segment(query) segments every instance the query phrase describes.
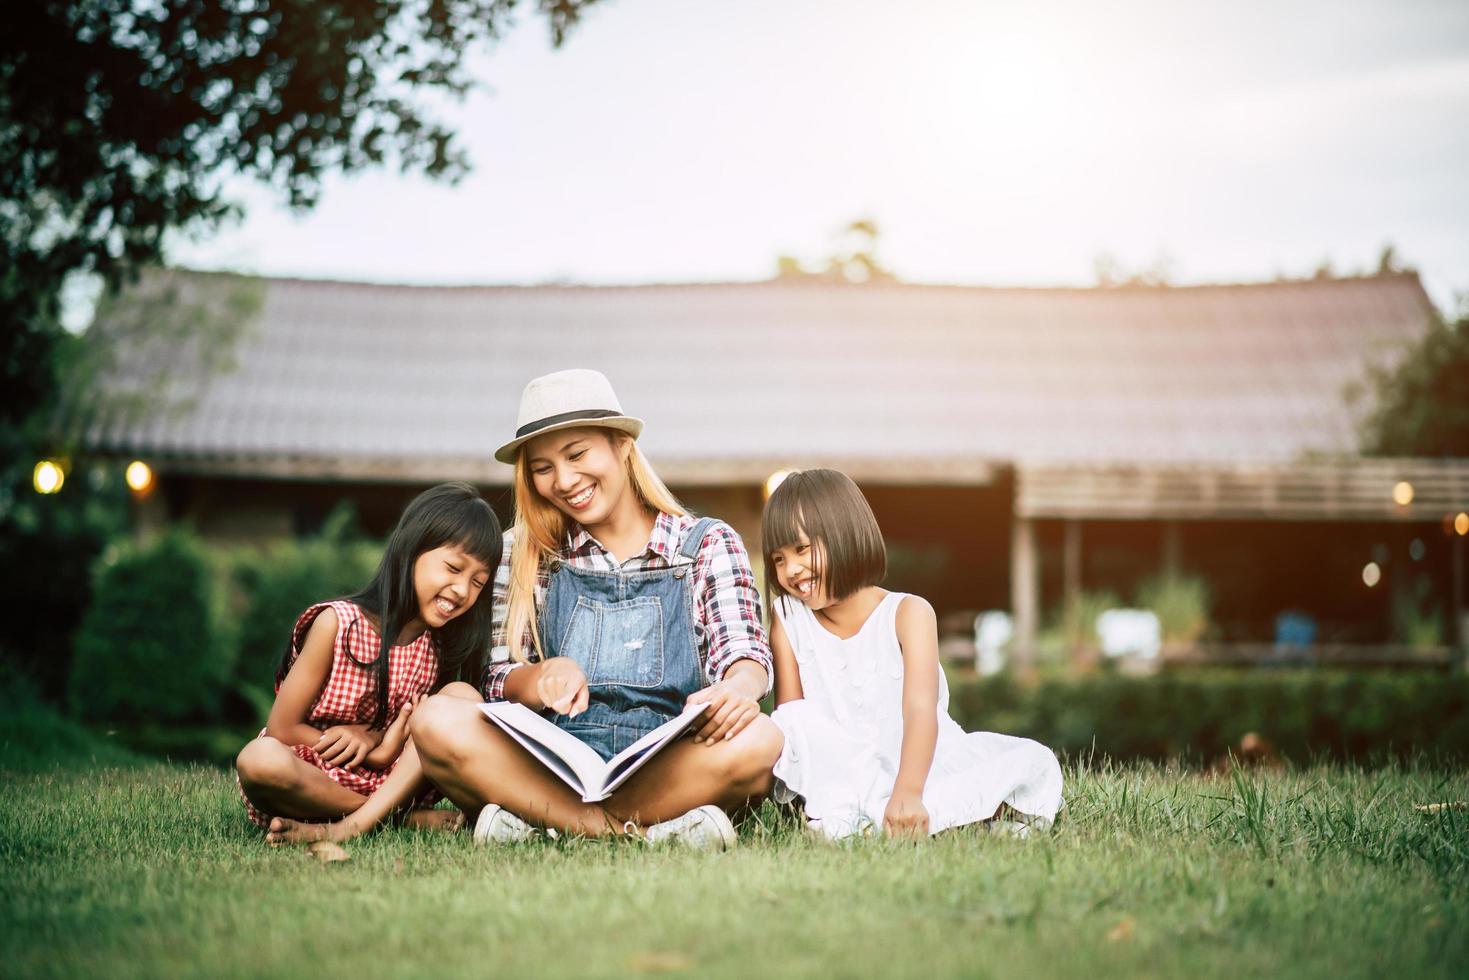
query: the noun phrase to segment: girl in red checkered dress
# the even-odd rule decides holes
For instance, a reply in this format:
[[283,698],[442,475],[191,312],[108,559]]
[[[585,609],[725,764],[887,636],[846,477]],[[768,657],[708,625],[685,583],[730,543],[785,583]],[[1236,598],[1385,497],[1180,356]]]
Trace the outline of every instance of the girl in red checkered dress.
[[[409,504],[392,534],[373,579],[363,590],[344,599],[313,605],[298,618],[276,676],[276,699],[264,730],[239,755],[235,766],[248,814],[274,844],[352,835],[377,824],[404,800],[428,803],[430,790],[418,762],[407,725],[414,706],[433,690],[479,699],[475,688],[454,679],[478,676],[491,631],[490,604],[476,601],[500,560],[501,528],[491,508],[470,485],[450,482],[426,491]],[[456,827],[464,820],[458,812],[421,810],[409,815],[411,824]]]

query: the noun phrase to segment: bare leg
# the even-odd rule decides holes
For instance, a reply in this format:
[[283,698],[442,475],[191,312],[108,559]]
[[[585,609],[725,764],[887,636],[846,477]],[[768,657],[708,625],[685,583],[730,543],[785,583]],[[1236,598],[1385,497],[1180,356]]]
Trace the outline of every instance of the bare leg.
[[416,808],[408,812],[403,819],[402,826],[421,830],[454,832],[462,829],[465,823],[465,816],[462,811],[455,809],[425,808]]
[[[356,809],[342,819],[329,824],[300,822],[279,817],[272,819],[266,840],[273,844],[298,843],[320,840],[346,841],[371,830],[423,793],[428,787],[414,742],[410,737],[391,771],[379,788]],[[479,702],[478,692],[468,684],[456,682],[445,687],[442,695],[470,702]],[[428,819],[425,823],[443,826],[446,819],[454,826],[445,829],[457,829],[464,821],[461,813],[449,817]]]
[[307,820],[337,818],[354,811],[368,799],[331,780],[322,770],[298,757],[290,747],[270,736],[261,736],[246,745],[237,758],[236,767],[244,793],[257,808],[268,813],[287,814]]
[[667,748],[606,801],[606,810],[617,819],[644,826],[671,819],[699,806],[713,803],[730,813],[759,800],[769,793],[773,785],[773,769],[784,743],[784,737],[768,716],[761,715],[732,740],[699,744],[685,738]]
[[[410,737],[391,772],[378,789],[355,810],[339,820],[330,823],[304,822],[278,817],[272,818],[266,840],[272,844],[302,843],[319,840],[345,841],[370,831],[421,794],[427,786],[414,744]],[[456,830],[463,822],[463,813],[447,815]],[[443,820],[429,822],[442,824]]]
[[451,697],[435,696],[416,708],[410,723],[425,775],[457,806],[471,816],[488,804],[497,804],[528,821],[577,835],[600,836],[621,832],[621,823],[610,818],[600,805],[586,803],[510,737],[485,719],[475,704]]

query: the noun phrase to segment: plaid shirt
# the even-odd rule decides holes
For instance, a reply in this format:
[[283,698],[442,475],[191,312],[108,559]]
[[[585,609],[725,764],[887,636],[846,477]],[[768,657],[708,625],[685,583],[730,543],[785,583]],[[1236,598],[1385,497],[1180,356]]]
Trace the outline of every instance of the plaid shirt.
[[[332,608],[338,619],[331,668],[324,686],[307,715],[305,723],[322,730],[337,725],[369,724],[377,706],[377,659],[380,655],[380,636],[360,607],[345,599],[313,605],[301,614],[293,630],[291,652],[287,668],[298,658],[310,627],[323,609]],[[405,702],[434,689],[438,674],[438,649],[431,630],[426,630],[410,643],[389,648],[389,664],[387,722],[391,722]]]
[[[717,522],[710,525],[699,548],[694,568],[695,604],[695,631],[701,663],[710,682],[720,679],[733,663],[742,659],[752,660],[766,669],[768,694],[773,673],[768,643],[761,621],[761,606],[749,560],[739,536],[726,523]],[[570,534],[563,560],[580,570],[631,572],[671,567],[684,535],[696,522],[697,518],[658,513],[646,550],[621,564],[584,529],[577,525]],[[506,676],[524,664],[510,661],[506,625],[513,532],[506,531],[501,561],[493,582],[491,652],[481,687],[486,700],[503,700]],[[538,574],[535,596],[537,610],[543,607],[549,586],[550,572],[544,562]],[[539,662],[539,652],[532,649],[529,629],[522,636],[530,662]]]

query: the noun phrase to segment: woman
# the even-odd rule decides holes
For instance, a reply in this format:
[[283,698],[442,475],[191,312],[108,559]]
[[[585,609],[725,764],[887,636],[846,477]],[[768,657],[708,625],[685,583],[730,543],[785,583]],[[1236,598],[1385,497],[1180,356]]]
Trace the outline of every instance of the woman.
[[595,371],[571,369],[535,379],[524,390],[516,435],[496,452],[496,459],[515,465],[516,514],[493,585],[494,636],[482,695],[553,712],[554,721],[608,758],[694,701],[710,705],[693,737],[671,745],[605,802],[586,803],[484,716],[463,689],[447,690],[414,710],[410,728],[426,775],[458,806],[476,819],[476,838],[493,841],[521,840],[534,833],[531,825],[591,836],[630,833],[719,849],[734,843],[728,812],[767,795],[783,738],[757,704],[770,687],[770,657],[748,557],[736,532],[721,522],[691,518],[657,477],[635,444],[643,422],[624,413],[607,379]]

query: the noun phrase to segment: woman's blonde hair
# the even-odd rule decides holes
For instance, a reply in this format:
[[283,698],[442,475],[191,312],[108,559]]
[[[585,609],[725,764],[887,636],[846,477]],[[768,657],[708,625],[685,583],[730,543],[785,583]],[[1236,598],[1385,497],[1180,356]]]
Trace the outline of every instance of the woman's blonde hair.
[[[530,654],[524,647],[524,635],[529,632],[535,650],[542,649],[534,594],[539,570],[562,550],[570,528],[568,518],[536,491],[526,458],[526,448],[522,445],[514,467],[514,516],[505,633],[512,660],[525,663]],[[602,429],[615,451],[625,442],[631,444],[626,466],[630,485],[640,502],[655,512],[683,515],[688,512],[657,475],[630,435],[612,429]]]

